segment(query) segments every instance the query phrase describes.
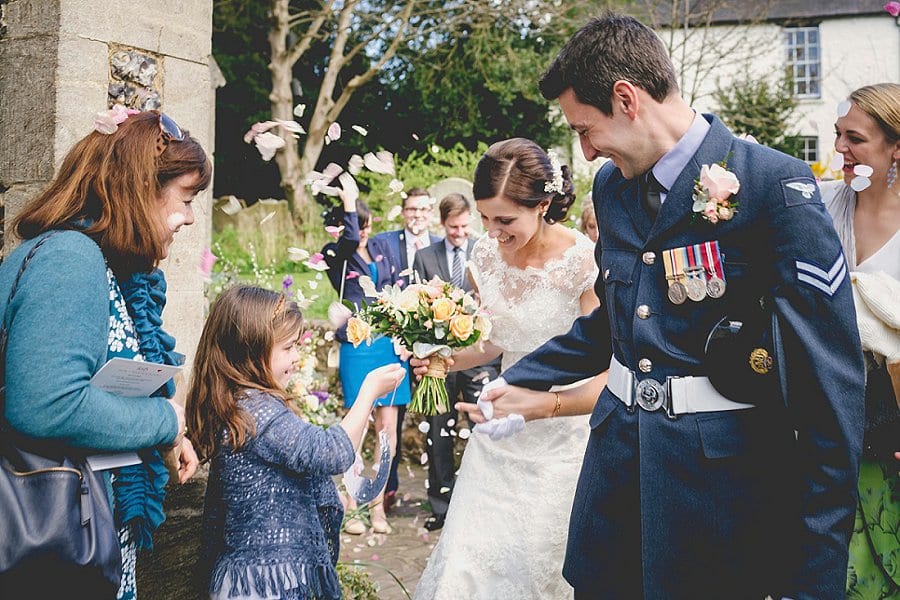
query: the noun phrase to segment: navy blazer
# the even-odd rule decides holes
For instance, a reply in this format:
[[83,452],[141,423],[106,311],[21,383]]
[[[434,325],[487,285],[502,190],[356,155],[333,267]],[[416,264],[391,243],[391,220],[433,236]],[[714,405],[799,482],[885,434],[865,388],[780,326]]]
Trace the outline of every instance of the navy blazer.
[[[332,287],[340,294],[342,279],[344,283],[343,299],[361,308],[365,295],[359,283],[359,276],[370,276],[369,266],[357,252],[360,238],[357,212],[349,212],[344,214],[343,223],[344,228],[338,240],[323,247],[322,252],[329,267],[327,274]],[[386,285],[398,284],[398,275],[400,271],[386,242],[375,237],[370,237],[366,245],[369,255],[376,264],[378,277],[374,282],[377,290],[381,290]],[[342,341],[346,342],[346,325],[336,330],[336,337]]]
[[[399,229],[380,233],[373,237],[386,243],[390,251],[393,258],[393,264],[398,265],[398,273],[406,272],[412,265],[408,265],[406,250],[406,229]],[[429,232],[430,245],[433,245],[443,240],[443,238]],[[404,275],[397,278],[404,286],[408,285],[410,280],[409,275]]]
[[[564,574],[569,583],[592,598],[754,598],[787,596],[796,599],[843,598],[863,431],[864,370],[846,262],[808,165],[766,147],[739,140],[714,116],[705,115],[712,125],[703,143],[674,183],[654,223],[640,204],[637,181],[626,179],[610,161],[595,176],[593,199],[601,236],[595,252],[601,275],[595,287],[602,306],[576,321],[570,331],[549,341],[503,373],[508,383],[539,389],[573,382],[605,370],[612,354],[638,378],[665,381],[667,376],[705,375],[704,343],[716,321],[765,296],[771,297],[783,329],[790,415],[780,403],[764,397],[753,409],[683,415],[671,420],[662,412],[629,411],[607,388],[601,393],[590,420],[592,430],[573,505]],[[662,250],[718,239],[724,258],[727,289],[724,297],[677,305],[668,301]],[[692,215],[692,189],[703,165],[724,161],[740,182],[737,212],[732,219],[713,225]],[[649,373],[637,369],[639,360],[648,359]]]

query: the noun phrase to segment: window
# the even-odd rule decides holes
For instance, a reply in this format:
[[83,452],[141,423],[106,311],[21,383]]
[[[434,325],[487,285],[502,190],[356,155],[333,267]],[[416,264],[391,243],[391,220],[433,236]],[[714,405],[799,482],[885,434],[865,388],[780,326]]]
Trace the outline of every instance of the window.
[[810,164],[815,163],[819,161],[818,142],[818,137],[801,136],[797,138],[798,146],[799,158]]
[[787,65],[793,80],[794,96],[801,98],[817,98],[821,97],[820,80],[820,47],[818,26],[812,27],[788,27],[784,29],[787,54]]

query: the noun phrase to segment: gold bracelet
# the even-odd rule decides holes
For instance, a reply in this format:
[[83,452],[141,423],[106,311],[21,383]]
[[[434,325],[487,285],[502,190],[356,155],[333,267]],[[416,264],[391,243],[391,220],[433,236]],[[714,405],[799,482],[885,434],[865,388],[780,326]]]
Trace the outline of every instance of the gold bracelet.
[[559,416],[561,405],[561,401],[559,392],[555,392],[555,407],[551,415],[551,419]]

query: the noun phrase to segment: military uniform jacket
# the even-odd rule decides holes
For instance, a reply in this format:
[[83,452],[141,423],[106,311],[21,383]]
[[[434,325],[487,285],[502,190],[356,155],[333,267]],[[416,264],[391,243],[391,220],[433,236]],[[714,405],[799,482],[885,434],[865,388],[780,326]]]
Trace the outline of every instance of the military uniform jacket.
[[[591,416],[591,433],[573,505],[564,575],[584,598],[765,598],[843,598],[863,428],[864,370],[845,258],[806,164],[765,147],[739,140],[714,116],[704,116],[712,124],[703,142],[671,188],[655,221],[642,209],[636,180],[627,180],[611,162],[603,166],[595,178],[593,197],[601,236],[595,251],[601,274],[595,287],[602,306],[576,321],[568,334],[553,338],[503,374],[508,383],[538,389],[573,382],[606,370],[612,353],[640,379],[690,375],[705,376],[704,344],[711,327],[723,317],[767,296],[782,325],[789,409],[779,400],[760,398],[754,409],[688,414],[671,419],[662,411],[629,410],[607,387],[601,394]],[[662,251],[718,239],[723,256],[727,288],[724,297],[675,305],[668,299]],[[722,163],[741,181],[734,218],[712,225],[692,212],[692,193],[703,164]],[[735,364],[735,376],[747,367]]]

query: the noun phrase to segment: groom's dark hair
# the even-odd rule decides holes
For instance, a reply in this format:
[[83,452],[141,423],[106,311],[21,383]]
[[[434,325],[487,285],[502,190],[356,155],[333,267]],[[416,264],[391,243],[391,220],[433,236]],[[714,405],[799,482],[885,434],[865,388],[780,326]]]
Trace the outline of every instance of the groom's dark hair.
[[644,90],[659,103],[679,89],[673,65],[663,44],[653,31],[632,17],[608,13],[590,21],[572,36],[542,76],[539,84],[542,95],[550,101],[557,98],[570,87],[579,101],[595,107],[608,116],[612,114],[611,100],[614,82],[624,79]]

